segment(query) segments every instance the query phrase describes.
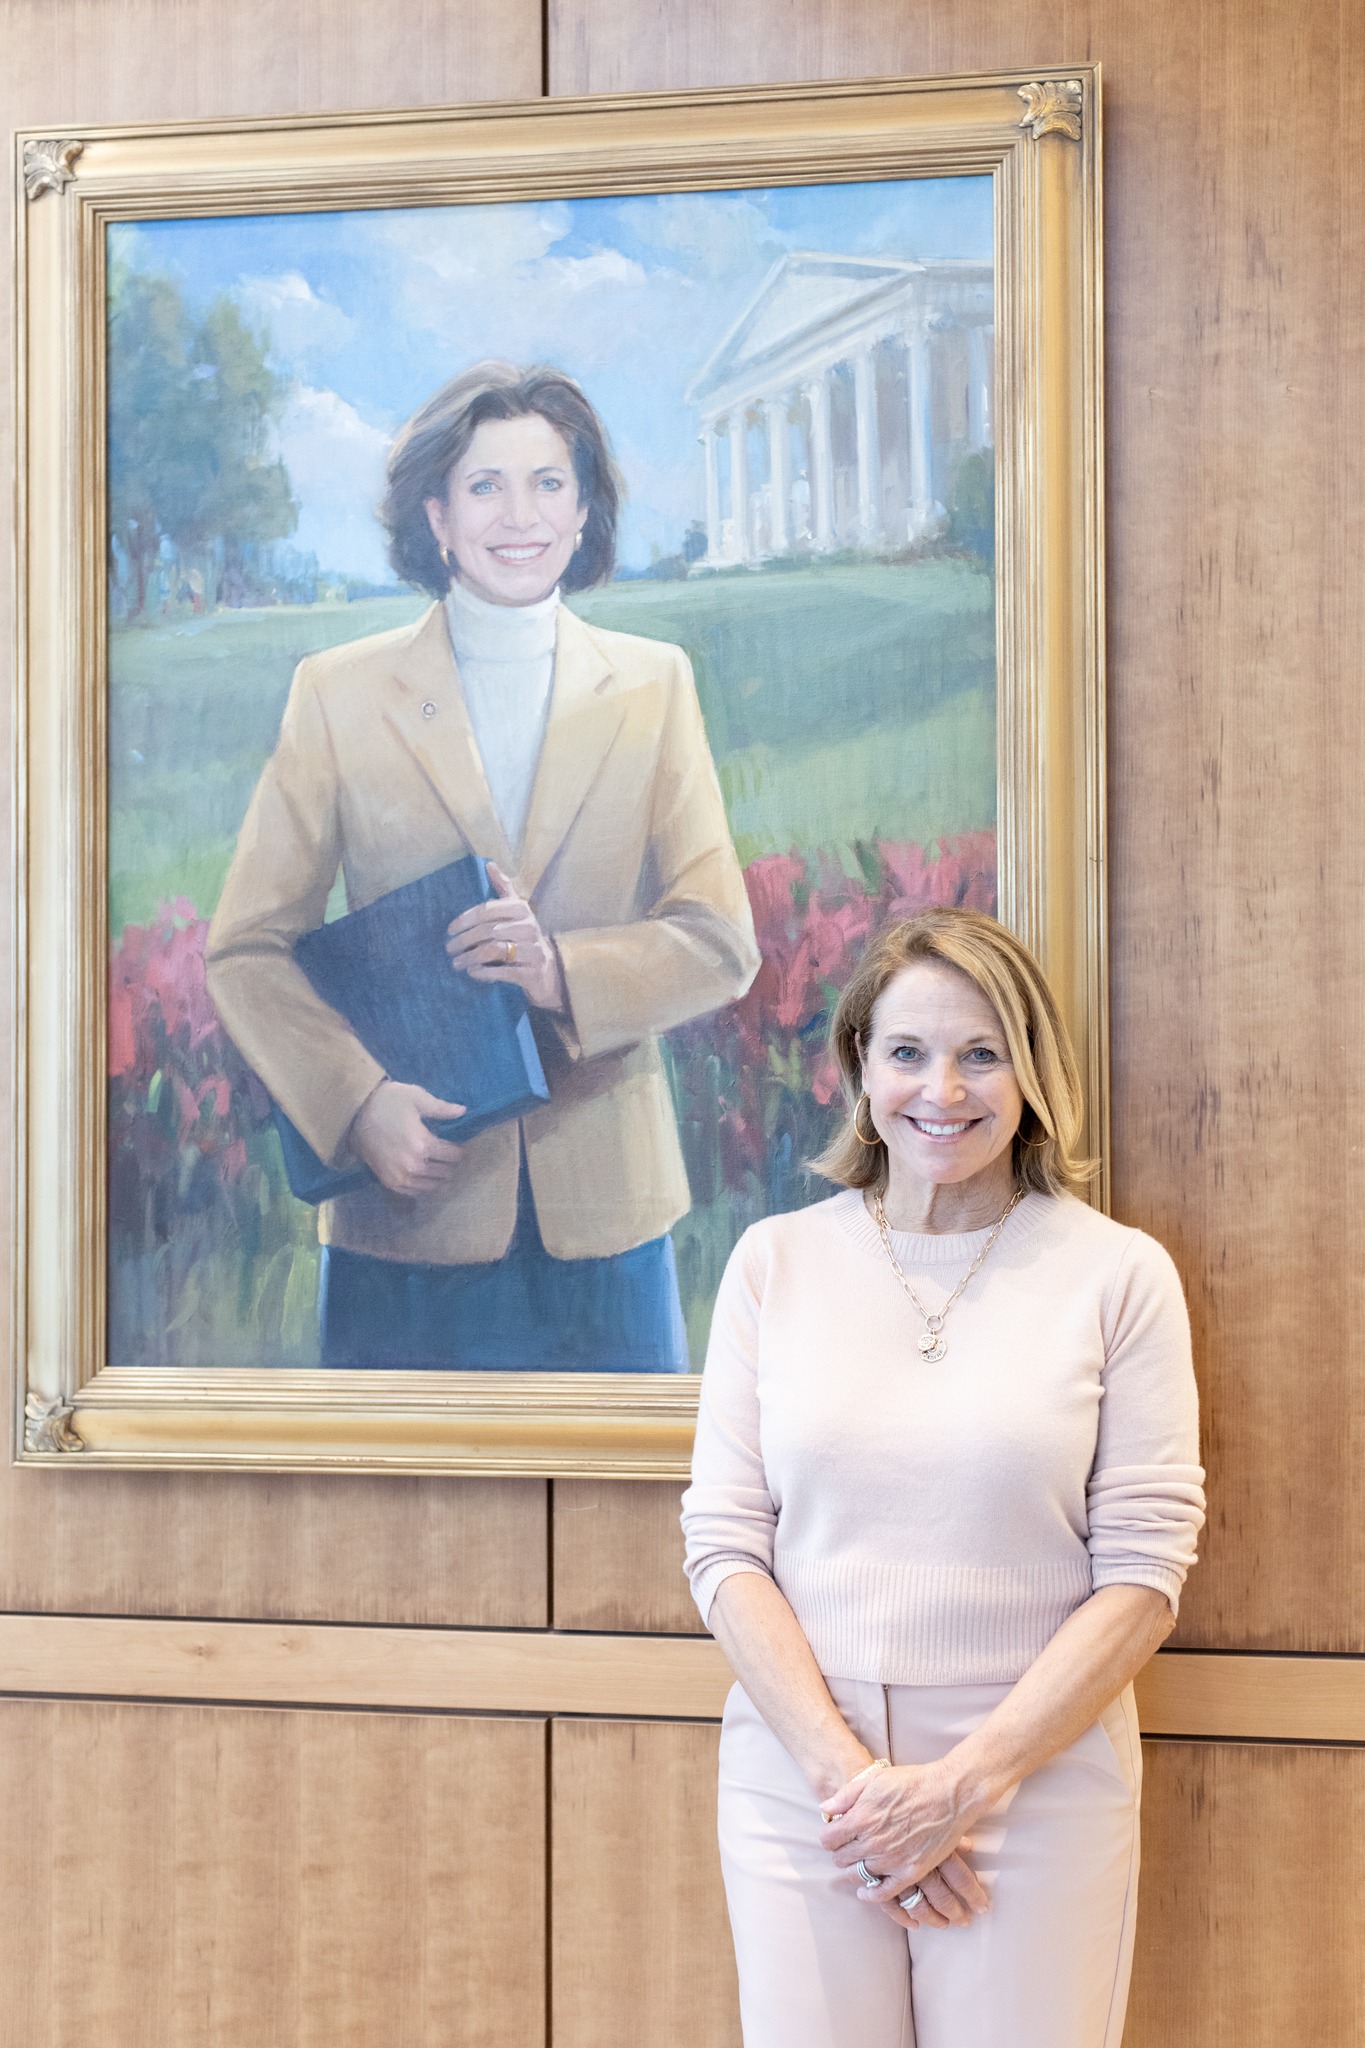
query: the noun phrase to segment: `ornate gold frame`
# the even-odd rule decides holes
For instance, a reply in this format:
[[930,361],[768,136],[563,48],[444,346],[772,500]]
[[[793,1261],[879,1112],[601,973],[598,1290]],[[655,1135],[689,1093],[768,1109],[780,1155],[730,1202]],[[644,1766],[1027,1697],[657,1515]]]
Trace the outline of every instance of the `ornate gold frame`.
[[1085,1067],[1090,1149],[1107,1160],[1107,1018],[1105,962],[1099,69],[1081,66],[1056,77],[1004,75],[489,105],[429,112],[108,129],[16,138],[20,636],[17,662],[15,1100],[15,1458],[40,1465],[392,1470],[679,1477],[687,1470],[697,1382],[591,1376],[137,1369],[105,1367],[105,836],[104,227],[116,220],[989,172],[996,184],[999,771],[1002,916],[1041,953],[1069,1017]]

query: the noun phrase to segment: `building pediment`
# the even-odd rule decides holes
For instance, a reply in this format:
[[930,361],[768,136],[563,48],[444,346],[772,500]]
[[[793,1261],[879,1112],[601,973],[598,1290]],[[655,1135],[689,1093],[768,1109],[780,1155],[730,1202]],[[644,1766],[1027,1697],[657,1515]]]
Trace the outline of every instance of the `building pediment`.
[[878,309],[882,302],[925,268],[912,261],[848,257],[831,254],[804,253],[785,256],[771,269],[754,298],[714,350],[687,393],[688,401],[703,407],[759,377],[794,349],[809,345],[821,331],[838,329]]
[[686,393],[688,400],[713,418],[733,404],[749,404],[758,394],[821,369],[864,337],[915,323],[953,323],[962,317],[990,319],[992,266],[987,262],[874,258],[807,252],[785,255],[767,274],[757,293],[718,344]]

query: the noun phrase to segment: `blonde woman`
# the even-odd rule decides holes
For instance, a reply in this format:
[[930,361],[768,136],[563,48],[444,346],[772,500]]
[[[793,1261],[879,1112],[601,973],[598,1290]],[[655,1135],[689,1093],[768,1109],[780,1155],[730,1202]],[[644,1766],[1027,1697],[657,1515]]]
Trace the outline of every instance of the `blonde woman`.
[[1054,999],[1033,956],[996,921],[974,912],[935,909],[888,931],[874,944],[837,1006],[832,1036],[853,1113],[819,1166],[842,1190],[808,1209],[759,1222],[733,1252],[717,1302],[684,1522],[692,1591],[739,1679],[727,1705],[721,1747],[719,1838],[738,1963],[745,2048],[1119,2048],[1130,1967],[1137,1885],[1140,1752],[1130,1681],[1170,1630],[1204,1513],[1187,1315],[1175,1269],[1160,1245],[1085,1205],[1078,1073]]

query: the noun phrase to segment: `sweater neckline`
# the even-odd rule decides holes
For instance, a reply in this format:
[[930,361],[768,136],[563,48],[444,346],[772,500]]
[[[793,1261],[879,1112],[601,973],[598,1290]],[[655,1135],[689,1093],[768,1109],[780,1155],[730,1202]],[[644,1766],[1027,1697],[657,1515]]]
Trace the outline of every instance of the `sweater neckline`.
[[558,587],[537,603],[521,606],[501,606],[480,597],[453,579],[444,604],[456,661],[532,661],[554,653],[560,600]]
[[[889,1230],[891,1245],[902,1265],[914,1269],[970,1261],[981,1251],[994,1225],[975,1230],[955,1233],[924,1233]],[[878,1227],[859,1189],[844,1189],[832,1199],[831,1206],[848,1235],[879,1259],[884,1259],[884,1249]],[[1055,1204],[1051,1198],[1030,1190],[1009,1216],[999,1241],[1002,1245],[1023,1243],[1040,1228]]]

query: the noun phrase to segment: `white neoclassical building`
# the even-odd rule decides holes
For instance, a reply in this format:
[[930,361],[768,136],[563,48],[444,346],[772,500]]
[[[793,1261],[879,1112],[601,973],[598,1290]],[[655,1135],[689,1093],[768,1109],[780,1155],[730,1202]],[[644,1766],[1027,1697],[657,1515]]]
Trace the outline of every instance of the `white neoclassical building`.
[[943,520],[946,483],[961,456],[992,445],[993,274],[990,262],[891,260],[806,252],[782,257],[696,378],[686,396],[700,411],[706,474],[707,567],[741,564],[797,552],[826,552],[847,547],[895,550],[925,536]]

